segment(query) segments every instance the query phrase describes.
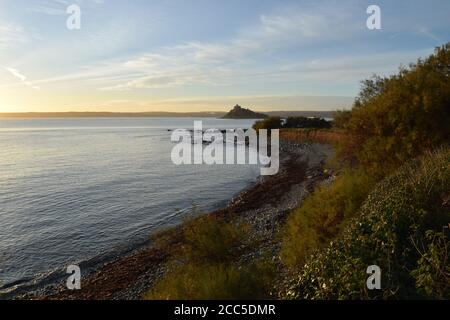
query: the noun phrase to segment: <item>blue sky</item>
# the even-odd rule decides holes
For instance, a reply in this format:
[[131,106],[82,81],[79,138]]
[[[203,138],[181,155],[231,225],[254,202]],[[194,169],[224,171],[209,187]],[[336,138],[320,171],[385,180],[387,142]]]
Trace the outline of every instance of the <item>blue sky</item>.
[[[450,0],[347,1],[221,0],[129,0],[0,0],[0,112],[21,111],[67,111],[71,110],[150,111],[164,110],[175,111],[224,110],[237,103],[260,110],[328,110],[349,106],[358,91],[361,80],[374,74],[387,75],[396,72],[400,64],[407,64],[432,53],[434,47],[450,41]],[[381,9],[382,30],[370,30],[366,27],[367,7],[376,3]],[[66,8],[71,4],[78,4],[82,12],[80,30],[68,30]]]

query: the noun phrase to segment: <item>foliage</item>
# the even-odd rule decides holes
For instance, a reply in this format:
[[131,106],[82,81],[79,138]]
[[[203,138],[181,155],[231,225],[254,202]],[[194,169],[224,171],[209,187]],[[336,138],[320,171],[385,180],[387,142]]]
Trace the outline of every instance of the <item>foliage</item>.
[[342,129],[344,128],[351,118],[352,113],[351,110],[338,110],[334,112],[334,114],[333,127],[337,128]]
[[186,223],[183,227],[183,238],[178,255],[184,257],[184,259],[198,263],[225,263],[230,261],[239,256],[241,248],[245,242],[245,235],[248,231],[248,226],[244,225],[236,225],[225,221],[217,217],[211,215],[207,215],[195,219]]
[[152,291],[147,294],[146,298],[160,300],[166,299],[175,300],[191,300],[222,299],[232,300],[237,299],[266,299],[270,297],[270,292],[274,275],[274,266],[264,261],[249,262],[241,266],[220,263],[216,264],[202,264],[190,263],[175,267],[169,274],[156,284]]
[[145,297],[148,299],[258,299],[269,298],[274,275],[274,265],[263,259],[258,261],[244,262],[239,259],[245,254],[244,248],[248,247],[247,239],[248,229],[247,225],[241,225],[228,222],[217,216],[207,215],[192,219],[183,225],[180,244],[173,254],[173,258],[168,265],[168,271]]
[[296,128],[313,129],[327,129],[331,128],[331,122],[325,120],[325,119],[314,117],[306,117],[300,116],[298,117],[289,117],[284,121],[279,117],[270,117],[263,120],[258,121],[253,125],[253,129],[257,130],[264,129],[291,129]]
[[325,119],[313,117],[312,118],[304,117],[288,117],[283,125],[283,128],[319,128],[317,129],[331,128],[331,124],[330,122],[325,120]]
[[[359,214],[345,230],[341,236],[324,250],[317,251],[308,258],[297,279],[293,283],[286,297],[304,299],[356,299],[381,298],[450,298],[448,294],[449,283],[448,272],[448,237],[436,233],[450,222],[450,210],[446,201],[450,193],[450,149],[446,148],[429,155],[404,167],[378,185],[364,203]],[[382,290],[368,291],[366,287],[366,268],[370,265],[379,265],[382,271]]]
[[431,230],[427,231],[425,241],[430,244],[426,247],[422,253],[418,247],[421,257],[418,262],[418,267],[410,273],[416,279],[416,286],[420,293],[425,296],[434,297],[440,299],[448,299],[450,296],[450,234],[449,230],[450,226],[444,227],[442,232],[436,232]]
[[253,126],[253,129],[257,131],[261,129],[265,129],[269,130],[274,129],[280,129],[282,126],[282,121],[280,117],[270,117],[263,120],[256,121]]
[[358,171],[344,171],[331,185],[326,185],[316,188],[313,194],[306,198],[302,205],[291,213],[287,221],[283,236],[283,243],[281,255],[284,263],[293,270],[302,266],[307,256],[314,250],[323,246],[339,234],[342,229],[355,214],[359,210],[360,206],[373,186],[375,181],[363,171]]
[[[415,64],[400,69],[399,73],[387,78],[376,77],[363,81],[361,91],[350,114],[343,112],[336,114],[336,124],[347,129],[348,133],[352,138],[350,146],[359,162],[368,168],[372,167],[377,171],[388,173],[407,160],[450,141],[450,43],[436,49],[435,53],[425,60],[420,60]],[[344,147],[343,154],[349,152]]]

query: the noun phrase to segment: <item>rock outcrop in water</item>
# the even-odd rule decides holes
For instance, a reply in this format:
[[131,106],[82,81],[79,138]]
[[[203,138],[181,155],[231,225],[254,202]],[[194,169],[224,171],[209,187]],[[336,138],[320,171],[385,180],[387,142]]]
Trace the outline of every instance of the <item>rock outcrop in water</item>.
[[239,105],[236,105],[235,107],[224,116],[221,118],[226,119],[263,119],[268,117],[268,115],[260,113],[255,112],[249,109],[243,108]]

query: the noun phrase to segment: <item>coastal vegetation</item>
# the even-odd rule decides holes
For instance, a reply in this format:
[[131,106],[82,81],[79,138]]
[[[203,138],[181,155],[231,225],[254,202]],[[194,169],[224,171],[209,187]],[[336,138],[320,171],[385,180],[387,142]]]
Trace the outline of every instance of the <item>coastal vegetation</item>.
[[348,137],[345,131],[341,129],[331,128],[333,129],[304,129],[300,130],[292,129],[283,129],[280,133],[280,139],[285,141],[298,142],[314,142],[332,145],[337,148],[341,145],[342,141]]
[[272,116],[265,119],[257,121],[253,126],[253,129],[257,130],[261,129],[265,129],[269,130],[274,129],[289,129],[294,128],[313,129],[311,128],[318,129],[331,128],[331,121],[328,121],[322,118],[313,117],[295,116],[289,116],[284,120],[280,117]]
[[263,129],[270,130],[275,129],[279,129],[282,127],[283,123],[281,118],[279,117],[270,117],[263,120],[256,121],[252,127],[253,129],[257,131]]
[[289,216],[283,236],[283,245],[281,253],[281,257],[287,266],[294,270],[301,268],[307,257],[315,250],[323,247],[346,227],[349,220],[356,215],[359,208],[373,186],[375,182],[371,176],[367,174],[362,170],[348,170],[341,173],[332,184],[320,186],[305,200],[301,207],[296,210]]
[[168,267],[170,271],[147,295],[147,299],[192,299],[196,300],[213,299],[264,299],[269,297],[275,270],[273,264],[268,260],[263,258],[256,261],[241,261],[241,257],[250,249],[252,244],[248,242],[246,235],[249,231],[248,227],[244,224],[233,224],[219,217],[210,215],[194,218],[184,224],[181,234],[182,238],[172,253],[173,259]]
[[[449,252],[448,227],[450,212],[448,201],[450,194],[450,153],[448,148],[450,131],[450,44],[437,48],[433,55],[406,68],[401,68],[399,73],[387,78],[375,77],[363,82],[361,91],[352,110],[339,112],[336,116],[335,125],[345,132],[345,137],[337,141],[336,177],[332,185],[319,188],[297,209],[289,216],[283,237],[282,258],[289,270],[296,275],[294,283],[282,297],[327,299],[332,298],[410,298],[414,297],[449,298],[450,277],[448,259]],[[365,268],[373,264],[379,265],[383,271],[384,290],[369,293],[365,286]]]
[[[363,82],[360,93],[351,110],[337,112],[331,129],[314,119],[291,119],[283,123],[280,118],[271,117],[255,123],[254,128],[281,129],[281,139],[302,143],[315,142],[333,144],[337,153],[324,168],[331,178],[311,192],[299,207],[290,212],[280,234],[281,248],[278,262],[268,259],[245,259],[255,244],[247,242],[245,225],[232,224],[217,217],[197,219],[187,225],[176,258],[170,264],[170,270],[146,296],[152,299],[228,299],[276,297],[286,299],[369,299],[450,298],[450,145],[450,43],[439,48],[429,57],[407,67],[402,67],[397,74],[383,78],[376,76]],[[382,270],[382,290],[368,290],[366,286],[366,267],[377,264]]]
[[[355,219],[350,219],[344,232],[336,228],[330,230],[332,235],[341,234],[335,241],[329,242],[325,249],[315,251],[302,265],[285,297],[298,299],[319,299],[428,298],[442,299],[450,297],[450,266],[449,262],[450,246],[450,208],[448,204],[450,173],[450,149],[446,148],[426,155],[404,166],[400,170],[377,185],[364,202]],[[382,277],[383,290],[368,291],[366,285],[366,268],[371,265],[378,265],[384,273]],[[323,242],[330,239],[325,237],[316,242]],[[292,220],[289,228],[294,227]],[[298,252],[305,252],[301,247]],[[311,227],[306,230],[316,230]],[[301,228],[296,229],[301,232]]]

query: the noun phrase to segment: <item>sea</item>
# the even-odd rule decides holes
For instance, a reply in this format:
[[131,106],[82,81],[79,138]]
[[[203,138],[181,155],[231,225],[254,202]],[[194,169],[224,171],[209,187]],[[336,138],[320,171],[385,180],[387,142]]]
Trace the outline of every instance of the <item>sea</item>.
[[259,168],[254,165],[185,165],[177,166],[171,162],[171,152],[174,144],[171,140],[172,129],[193,129],[194,120],[202,120],[204,128],[226,129],[251,127],[255,120],[230,120],[206,118],[52,118],[48,119],[0,119],[0,298],[16,292],[26,291],[58,280],[63,276],[68,265],[79,264],[83,274],[96,268],[107,261],[127,253],[146,243],[153,232],[180,223],[192,215],[210,211],[223,206],[238,193],[259,179]]

